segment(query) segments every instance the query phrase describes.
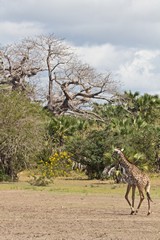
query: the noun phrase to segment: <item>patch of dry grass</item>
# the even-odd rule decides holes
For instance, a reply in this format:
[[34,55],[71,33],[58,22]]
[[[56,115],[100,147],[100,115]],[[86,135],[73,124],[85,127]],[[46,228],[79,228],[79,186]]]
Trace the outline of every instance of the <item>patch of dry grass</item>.
[[[62,194],[86,194],[84,195],[93,194],[97,194],[115,196],[115,195],[119,196],[123,196],[125,194],[126,188],[126,184],[116,184],[112,181],[108,181],[92,180],[83,179],[77,180],[69,178],[68,179],[60,178],[55,179],[53,184],[51,184],[48,186],[44,187],[40,187],[32,186],[26,181],[21,181],[25,179],[21,178],[19,182],[13,183],[1,183],[0,186],[0,190],[24,190],[45,191],[52,192],[58,194],[64,193]],[[159,175],[155,175],[151,177],[151,194],[152,198],[159,198],[160,196],[160,177]]]
[[[53,183],[48,186],[44,187],[38,187],[30,185],[28,181],[29,181],[29,174],[30,173],[26,172],[20,174],[20,181],[15,183],[0,183],[0,190],[28,190],[41,191],[45,191],[52,192],[58,194],[86,194],[84,195],[93,194],[99,194],[113,196],[120,195],[120,196],[124,196],[126,189],[126,184],[116,184],[112,181],[106,180],[108,181],[92,180],[87,180],[85,176],[79,176],[78,175],[79,179],[77,179],[77,175],[75,178],[56,178]],[[160,198],[160,175],[156,174],[155,174],[150,177],[151,179],[151,195],[153,199],[156,198]],[[138,192],[137,190],[137,194],[138,196]]]

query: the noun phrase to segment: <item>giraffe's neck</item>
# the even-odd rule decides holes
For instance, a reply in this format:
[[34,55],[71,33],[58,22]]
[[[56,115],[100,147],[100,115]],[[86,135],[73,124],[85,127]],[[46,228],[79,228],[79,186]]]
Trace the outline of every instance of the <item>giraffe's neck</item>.
[[123,166],[126,171],[128,171],[132,165],[127,159],[121,151],[120,153],[120,164]]

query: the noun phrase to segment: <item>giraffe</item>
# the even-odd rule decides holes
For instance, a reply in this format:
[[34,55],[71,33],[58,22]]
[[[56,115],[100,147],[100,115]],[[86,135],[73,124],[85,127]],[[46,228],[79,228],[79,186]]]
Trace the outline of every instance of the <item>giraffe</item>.
[[[122,150],[115,148],[114,151],[113,156],[114,154],[118,155],[119,159],[119,162],[121,165],[125,170],[125,178],[127,183],[128,183],[126,192],[125,197],[131,209],[131,215],[136,214],[137,214],[144,199],[144,190],[145,190],[148,202],[148,211],[147,215],[151,214],[150,203],[152,201],[150,195],[150,182],[149,177],[145,174],[138,168],[127,159],[123,153]],[[136,187],[137,187],[139,191],[140,199],[138,206],[136,210],[136,212],[134,208],[135,194]],[[128,197],[128,196],[131,189],[132,187],[132,205],[131,203]]]

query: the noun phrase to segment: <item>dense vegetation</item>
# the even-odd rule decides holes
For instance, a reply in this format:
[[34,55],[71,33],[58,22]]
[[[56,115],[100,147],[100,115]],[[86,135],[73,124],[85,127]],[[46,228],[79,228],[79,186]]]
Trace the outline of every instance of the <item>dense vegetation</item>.
[[[33,184],[45,184],[46,179],[50,179],[60,175],[68,175],[72,168],[72,162],[77,162],[82,166],[89,178],[100,178],[104,167],[113,163],[112,152],[114,147],[124,148],[125,152],[129,159],[141,168],[147,171],[160,171],[160,97],[147,94],[141,95],[137,92],[125,92],[122,94],[117,93],[114,82],[109,80],[109,75],[102,80],[102,74],[95,76],[92,83],[93,69],[83,65],[73,66],[71,73],[71,63],[64,68],[63,71],[67,76],[62,76],[62,68],[55,69],[60,65],[60,60],[55,53],[52,56],[52,46],[59,44],[62,46],[59,41],[54,42],[53,37],[47,38],[42,37],[36,42],[26,40],[23,45],[18,45],[6,48],[4,53],[1,49],[0,76],[0,180],[16,180],[19,172],[25,169],[36,169]],[[52,75],[49,80],[49,99],[46,107],[39,97],[38,92],[32,94],[36,89],[30,82],[30,77],[34,77],[38,82],[39,78],[38,72],[46,70],[42,62],[40,66],[38,60],[33,63],[33,57],[42,57],[42,49],[43,44],[49,44],[50,50],[48,57],[48,73]],[[106,91],[113,96],[104,102],[104,94]],[[63,59],[68,64],[68,58],[64,54]],[[64,53],[64,48],[62,48],[59,57]],[[26,49],[30,51],[25,59]],[[59,89],[54,85],[58,83]],[[97,81],[100,75],[99,85]],[[99,96],[99,101],[95,101]]]
[[141,96],[137,93],[134,94],[125,92],[118,100],[111,104],[100,105],[96,104],[94,110],[98,113],[105,119],[105,123],[100,124],[96,123],[88,126],[87,131],[74,135],[74,137],[69,140],[67,144],[68,149],[73,153],[76,159],[88,167],[88,174],[91,177],[99,177],[104,166],[111,164],[113,160],[111,156],[114,147],[124,148],[127,155],[131,161],[143,169],[151,171],[160,171],[160,160],[159,156],[160,152],[160,113],[159,108],[160,100],[158,96],[151,96],[147,94]]
[[[113,161],[111,155],[114,147],[123,147],[128,158],[143,169],[151,171],[160,171],[159,149],[160,129],[159,123],[160,117],[159,105],[160,101],[159,97],[146,94],[141,96],[137,93],[124,93],[123,98],[123,103],[120,101],[103,105],[95,104],[93,111],[100,115],[104,122],[99,122],[92,120],[88,120],[71,116],[54,116],[47,112],[40,106],[28,100],[24,95],[14,92],[6,93],[2,92],[0,95],[1,107],[0,106],[1,123],[0,138],[1,140],[0,155],[1,160],[0,165],[0,174],[1,180],[16,179],[17,173],[27,168],[32,168],[37,166],[41,166],[39,170],[46,174],[50,173],[48,167],[49,165],[51,170],[54,167],[50,165],[52,158],[59,165],[58,169],[56,165],[56,173],[52,170],[50,176],[58,176],[57,171],[61,174],[65,172],[64,166],[67,172],[71,169],[71,160],[78,162],[85,166],[86,174],[91,178],[95,177],[99,178],[105,166],[110,165]],[[60,152],[64,152],[70,156],[68,166],[63,157],[58,157]],[[46,168],[44,171],[44,164]]]

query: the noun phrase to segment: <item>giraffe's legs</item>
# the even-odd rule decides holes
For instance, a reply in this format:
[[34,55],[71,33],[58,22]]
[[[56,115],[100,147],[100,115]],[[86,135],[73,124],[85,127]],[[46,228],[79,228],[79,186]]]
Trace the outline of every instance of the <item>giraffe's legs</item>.
[[147,215],[150,215],[151,211],[150,206],[150,200],[147,194],[148,206],[148,211]]
[[150,185],[149,182],[145,188],[147,198],[148,204],[148,211],[147,215],[150,215],[151,211],[150,203],[152,200],[150,196],[150,192],[149,194],[150,190]]
[[135,198],[135,194],[136,186],[133,185],[132,188],[132,202],[131,211],[131,215],[135,212],[134,207]]
[[131,205],[131,204],[128,198],[129,193],[131,188],[131,184],[130,186],[128,183],[126,192],[125,197],[125,198],[127,201],[129,205],[130,207]]
[[139,188],[140,199],[136,212],[137,214],[139,210],[142,203],[144,199],[144,194],[142,190],[140,189]]
[[[130,201],[129,200],[128,196],[131,188],[132,187],[129,183],[127,186],[126,195],[125,193],[125,198],[127,201],[131,209],[131,214],[134,214],[132,213],[133,211],[132,206]],[[132,203],[133,205],[133,200]]]

